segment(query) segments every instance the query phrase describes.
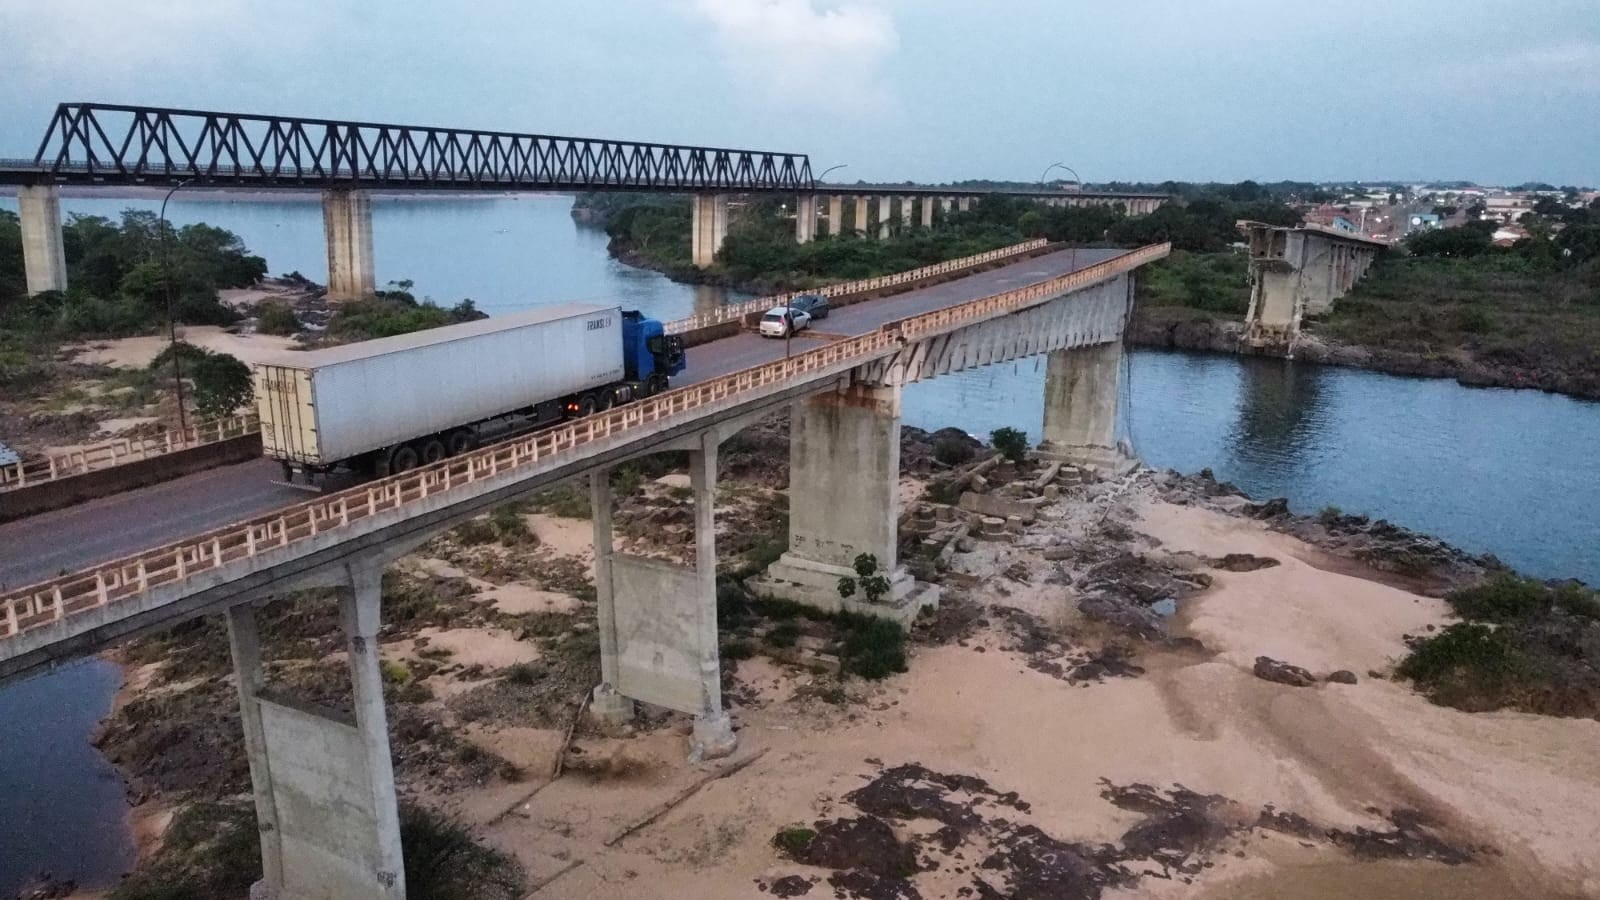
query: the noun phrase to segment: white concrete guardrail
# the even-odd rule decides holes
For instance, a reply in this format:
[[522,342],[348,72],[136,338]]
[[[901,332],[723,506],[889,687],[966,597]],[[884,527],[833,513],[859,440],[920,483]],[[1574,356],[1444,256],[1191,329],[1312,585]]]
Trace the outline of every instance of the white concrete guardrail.
[[49,454],[42,458],[26,459],[0,468],[0,493],[99,470],[253,434],[259,431],[258,414],[251,412],[193,424],[184,429],[170,429],[158,435],[140,438],[119,438],[66,451]]
[[[183,431],[173,429],[155,437],[118,439],[0,467],[0,493],[16,489],[259,432],[259,420],[254,412],[194,425]],[[1030,253],[1047,245],[1048,241],[1039,239],[896,274],[848,282],[810,291],[779,294],[721,307],[709,312],[665,323],[665,333],[676,334],[737,319],[751,313],[785,304],[806,293],[831,297],[881,289],[963,270]]]
[[830,370],[850,361],[867,362],[910,341],[1018,310],[1134,269],[1169,255],[1170,244],[1152,245],[1041,283],[894,322],[866,334],[659,395],[531,435],[509,440],[431,465],[309,501],[241,523],[234,524],[0,595],[0,643],[24,632],[134,598],[155,587],[179,582],[239,563],[242,576],[252,570],[247,562],[259,553],[293,545],[367,517],[415,505],[419,513],[439,507],[441,494],[560,455],[581,464],[586,445],[662,421],[692,421],[698,410],[763,387]]
[[886,288],[914,282],[938,275],[952,273],[1030,253],[1049,245],[1046,239],[1035,240],[894,274],[847,282],[816,289],[767,296],[737,304],[728,304],[706,312],[665,324],[665,332],[674,334],[718,324],[778,306],[785,306],[798,297],[811,294],[834,297]]

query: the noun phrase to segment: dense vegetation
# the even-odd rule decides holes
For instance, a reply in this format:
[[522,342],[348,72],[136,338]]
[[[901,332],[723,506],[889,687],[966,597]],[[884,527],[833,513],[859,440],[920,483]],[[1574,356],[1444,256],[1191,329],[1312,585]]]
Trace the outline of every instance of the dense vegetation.
[[45,377],[44,356],[57,341],[93,337],[112,337],[151,332],[167,323],[169,292],[175,321],[188,324],[229,324],[238,315],[218,301],[218,289],[251,285],[263,276],[267,267],[261,257],[250,255],[238,237],[225,230],[201,224],[175,229],[164,227],[153,212],[127,210],[119,222],[92,216],[72,216],[62,229],[68,273],[69,290],[26,296],[20,229],[17,214],[0,210],[0,387],[15,389],[35,384]]
[[[614,251],[684,280],[711,279],[755,287],[780,289],[799,288],[902,271],[1041,237],[1078,244],[1132,246],[1171,241],[1179,249],[1196,252],[1222,251],[1238,239],[1235,224],[1241,218],[1284,224],[1298,223],[1299,216],[1268,192],[1247,182],[1214,195],[1198,196],[1185,203],[1170,204],[1147,216],[1129,217],[1118,207],[1044,208],[1029,200],[995,195],[982,198],[966,212],[936,210],[933,229],[892,221],[888,240],[846,234],[799,245],[794,239],[793,210],[780,200],[760,199],[733,211],[728,237],[713,270],[702,274],[691,265],[689,201],[621,193],[580,197],[578,206],[605,220]],[[845,221],[854,222],[853,197],[844,206]]]
[[1549,584],[1502,574],[1474,587],[1452,593],[1447,599],[1462,621],[1412,641],[1412,650],[1397,671],[1437,702],[1471,711],[1511,708],[1541,714],[1600,717],[1600,597],[1578,583]]
[[1319,332],[1349,343],[1429,355],[1462,351],[1485,363],[1509,368],[1577,373],[1600,373],[1600,208],[1567,210],[1564,230],[1553,232],[1550,218],[1530,216],[1532,236],[1507,249],[1492,246],[1492,228],[1483,223],[1417,234],[1407,241],[1406,254],[1390,253],[1316,326]]
[[[175,814],[156,854],[122,882],[110,895],[113,900],[205,900],[218,897],[243,897],[261,876],[260,838],[253,808],[248,801],[192,802]],[[524,874],[514,858],[478,842],[467,827],[441,813],[409,803],[401,803],[400,826],[408,897],[424,900],[510,900],[521,896],[525,888]]]
[[23,272],[20,225],[16,214],[0,210],[0,321],[9,333],[21,330],[56,337],[114,336],[146,332],[166,322],[169,287],[176,321],[189,324],[228,324],[238,317],[216,299],[218,289],[252,285],[266,274],[264,259],[250,254],[236,234],[203,223],[174,229],[149,211],[127,210],[118,223],[98,216],[71,216],[62,228],[69,287],[65,293],[46,293],[27,299]]
[[341,302],[335,309],[327,324],[325,338],[328,343],[346,343],[398,335],[420,330],[486,318],[471,299],[465,299],[447,310],[430,300],[417,300],[411,292],[412,281],[391,282],[388,289],[379,291],[371,298]]

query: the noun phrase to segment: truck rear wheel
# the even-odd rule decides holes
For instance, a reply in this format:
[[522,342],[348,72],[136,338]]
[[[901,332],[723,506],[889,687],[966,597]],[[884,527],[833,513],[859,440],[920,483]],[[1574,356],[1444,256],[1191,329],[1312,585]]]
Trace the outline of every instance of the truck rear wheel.
[[653,396],[667,390],[669,386],[668,377],[658,372],[650,375],[646,382],[646,392],[647,396]]
[[579,397],[577,414],[578,418],[592,416],[597,410],[598,406],[598,401],[593,393],[587,393]]
[[423,465],[430,465],[442,461],[447,455],[446,444],[438,437],[425,438],[421,443],[420,457]]
[[476,437],[470,429],[463,428],[451,432],[446,439],[447,450],[450,456],[458,456],[475,449],[477,442]]
[[419,462],[419,455],[415,447],[409,444],[403,444],[394,448],[389,457],[389,464],[388,469],[391,474],[398,474],[416,468]]

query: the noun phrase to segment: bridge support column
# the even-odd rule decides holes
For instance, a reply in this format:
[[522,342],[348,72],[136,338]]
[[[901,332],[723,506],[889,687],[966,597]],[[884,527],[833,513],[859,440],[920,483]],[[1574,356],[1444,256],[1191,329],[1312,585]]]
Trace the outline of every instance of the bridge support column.
[[282,842],[267,751],[266,737],[258,698],[264,688],[264,677],[256,618],[253,605],[243,604],[227,610],[227,624],[246,752],[250,770],[263,868],[262,882],[268,897],[276,898],[282,895],[284,887]]
[[350,190],[328,190],[323,192],[323,210],[328,263],[328,299],[333,300],[349,300],[372,296],[376,292],[370,198],[366,192]]
[[963,212],[969,211],[972,199],[972,197],[964,196],[957,199],[957,207],[958,211]]
[[944,197],[939,200],[941,212],[947,215],[951,212],[953,203],[951,197]]
[[1122,461],[1116,445],[1116,432],[1123,348],[1119,338],[1112,343],[1049,352],[1047,359],[1043,429],[1042,455],[1111,468]]
[[718,194],[695,194],[692,203],[692,263],[699,268],[707,268],[714,264],[716,255],[720,250],[726,237],[728,228],[727,215],[727,196]]
[[[846,609],[888,617],[909,625],[921,605],[935,603],[938,595],[929,587],[915,592],[912,579],[897,563],[898,544],[901,395],[900,386],[877,388],[855,385],[843,393],[828,394],[795,404],[791,410],[790,505],[789,550],[768,569],[760,588],[784,598],[829,610]],[[877,604],[868,604],[861,592],[846,600],[837,593],[840,577],[857,577],[854,562],[860,554],[870,554],[877,559],[879,573],[891,579],[891,591]]]
[[369,895],[374,897],[405,898],[404,869],[399,827],[397,799],[389,744],[378,634],[380,624],[382,567],[349,567],[351,588],[342,599],[341,610],[353,691],[352,702],[371,792],[375,844],[373,858],[375,887],[383,888]]
[[921,198],[921,226],[924,228],[931,228],[933,224],[935,198],[931,196],[925,196]]
[[696,558],[694,575],[695,593],[699,613],[695,623],[699,640],[699,659],[700,701],[693,727],[691,757],[710,758],[729,755],[736,749],[737,741],[730,718],[722,705],[716,600],[715,495],[718,461],[718,436],[712,431],[701,435],[700,448],[688,454],[695,521]]
[[829,198],[827,218],[829,235],[836,237],[844,233],[843,211],[844,205],[844,198],[840,195],[834,195]]
[[900,200],[898,221],[902,231],[906,231],[910,229],[912,222],[912,210],[915,202],[915,198],[910,196],[902,196]]
[[594,531],[595,579],[597,599],[597,625],[601,654],[601,684],[594,689],[590,707],[592,715],[606,724],[619,725],[631,719],[634,713],[634,701],[618,692],[617,686],[620,682],[617,626],[614,590],[612,507],[613,494],[610,483],[610,468],[593,472],[590,477],[590,492]]
[[59,193],[59,188],[54,185],[26,185],[19,188],[18,201],[26,286],[29,296],[48,291],[65,291],[67,287],[67,270],[64,255]]
[[853,200],[854,231],[860,236],[865,237],[868,233],[868,226],[870,198],[863,196],[855,196]]
[[877,197],[878,236],[880,240],[888,239],[890,232],[890,224],[892,213],[892,197],[885,195]]
[[326,897],[355,897],[403,900],[406,894],[395,783],[390,753],[378,640],[382,565],[368,561],[347,566],[344,573],[348,589],[340,602],[352,690],[353,716],[299,702],[267,689],[254,610],[247,603],[228,610],[228,628],[260,836],[265,894],[275,900],[308,900]]
[[690,757],[697,760],[728,755],[738,746],[731,720],[722,705],[716,609],[716,567],[714,507],[718,435],[713,430],[700,435],[690,453],[690,475],[695,521],[696,556],[693,568],[617,553],[611,546],[611,495],[608,470],[592,475],[591,498],[595,517],[596,573],[602,681],[593,694],[594,713],[601,720],[614,723],[630,718],[636,700],[694,715]]
[[805,244],[813,241],[816,236],[818,208],[816,195],[808,194],[798,195],[796,207],[796,237],[797,243]]

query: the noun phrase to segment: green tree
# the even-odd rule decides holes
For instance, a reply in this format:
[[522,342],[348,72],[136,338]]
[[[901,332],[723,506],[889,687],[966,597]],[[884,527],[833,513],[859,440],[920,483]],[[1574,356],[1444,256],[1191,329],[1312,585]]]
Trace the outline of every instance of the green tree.
[[1014,463],[1021,463],[1026,455],[1028,448],[1028,440],[1025,432],[1011,427],[1004,427],[991,432],[991,444],[1007,459]]
[[1414,233],[1406,241],[1407,248],[1414,256],[1450,258],[1471,258],[1488,253],[1493,248],[1492,225],[1474,222],[1460,228],[1433,229]]
[[299,332],[301,327],[299,320],[291,307],[284,303],[274,302],[263,304],[258,317],[257,331],[264,334],[282,336],[290,336]]
[[251,400],[253,396],[250,368],[229,354],[209,353],[190,364],[189,374],[194,384],[194,399],[197,412],[204,418],[218,418],[232,414]]

